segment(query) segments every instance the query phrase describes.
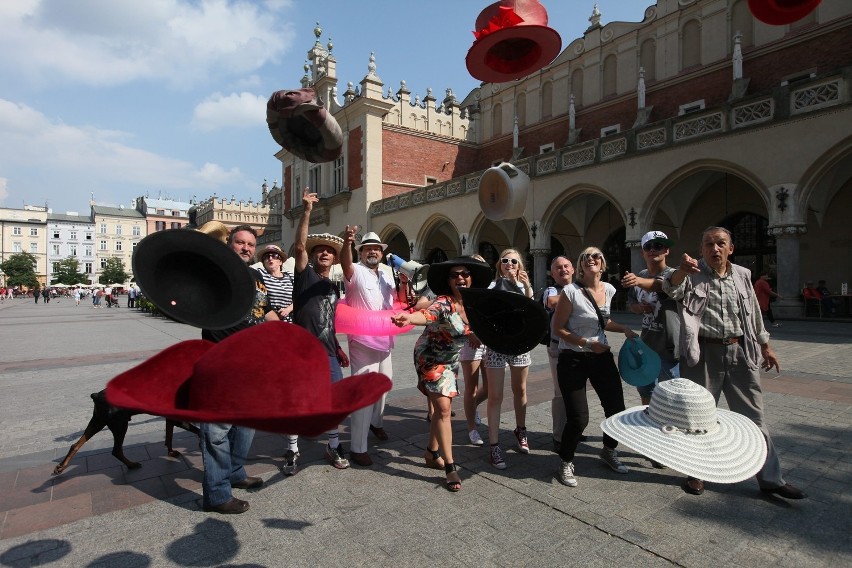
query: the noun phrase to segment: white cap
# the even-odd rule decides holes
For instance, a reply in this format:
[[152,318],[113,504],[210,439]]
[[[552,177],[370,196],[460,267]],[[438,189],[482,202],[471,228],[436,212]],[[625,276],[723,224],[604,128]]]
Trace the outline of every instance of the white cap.
[[667,237],[665,233],[661,231],[650,231],[644,235],[641,239],[641,245],[643,248],[645,244],[651,241],[657,241],[662,243],[668,247],[672,245],[673,241]]

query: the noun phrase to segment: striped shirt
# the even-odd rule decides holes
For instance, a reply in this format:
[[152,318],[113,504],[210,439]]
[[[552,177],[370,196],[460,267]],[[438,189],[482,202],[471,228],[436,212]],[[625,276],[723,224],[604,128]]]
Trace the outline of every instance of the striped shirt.
[[[276,277],[271,275],[265,268],[261,267],[257,269],[261,274],[265,283],[270,304],[276,312],[281,308],[285,308],[292,304],[293,278],[288,272],[282,271],[283,277]],[[281,321],[292,322],[291,314],[289,314]]]

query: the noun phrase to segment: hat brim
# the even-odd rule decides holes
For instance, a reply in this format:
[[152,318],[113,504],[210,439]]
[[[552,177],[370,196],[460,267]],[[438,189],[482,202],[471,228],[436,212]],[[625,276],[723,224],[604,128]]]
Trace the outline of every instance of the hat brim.
[[322,236],[308,235],[305,247],[309,254],[312,253],[314,248],[321,245],[330,247],[335,250],[335,254],[339,257],[342,246],[343,243],[328,239]]
[[752,14],[755,18],[765,23],[772,25],[786,25],[802,19],[820,4],[821,0],[803,0],[799,5],[781,6],[774,0],[749,0],[749,7]]
[[547,332],[549,324],[549,318],[542,304],[521,294],[501,290],[487,289],[461,289],[461,295],[470,327],[479,340],[492,350],[502,354],[515,356],[528,352],[536,346]]
[[[660,374],[661,366],[661,360],[658,354],[649,347],[639,338],[633,338],[625,342],[619,352],[618,361],[618,366],[622,379],[628,384],[635,386],[644,386],[654,383]],[[641,364],[636,368],[634,364],[637,358]]]
[[195,230],[175,229],[153,233],[141,240],[136,247],[132,259],[133,272],[137,283],[145,296],[166,316],[177,321],[198,327],[214,330],[231,328],[246,318],[254,301],[254,279],[245,262],[232,250],[216,238]]
[[621,412],[608,418],[600,424],[603,432],[648,458],[686,475],[707,481],[719,483],[735,483],[749,478],[759,472],[766,460],[767,448],[765,439],[759,428],[747,417],[722,409],[717,409],[718,429],[708,434],[686,434],[680,431],[666,432],[645,413],[646,406],[638,406]]
[[[234,389],[240,389],[240,397],[252,396],[254,407],[251,411],[242,410],[240,405],[224,399],[219,408],[189,408],[187,401],[188,382],[198,364],[216,344],[202,340],[188,340],[170,347],[111,380],[106,387],[107,400],[115,407],[161,416],[178,421],[235,424],[271,432],[315,436],[334,428],[349,414],[374,402],[391,389],[392,383],[384,374],[368,373],[347,377],[330,385],[330,400],[312,400],[312,391],[303,389],[293,395],[294,404],[280,404],[281,395],[270,391],[286,388],[282,384],[251,373],[234,378]],[[264,326],[256,326],[249,329],[253,331]]]
[[356,251],[360,252],[361,248],[364,246],[380,246],[382,250],[383,251],[384,251],[388,248],[388,244],[382,243],[370,242],[368,243],[363,243],[356,245],[355,246]]
[[671,247],[674,243],[674,241],[670,239],[656,238],[648,240],[645,244],[653,242],[657,242],[662,244],[666,246],[667,247]]
[[555,30],[544,25],[525,25],[522,24],[494,31],[475,41],[466,56],[466,65],[471,76],[484,82],[499,83],[521,79],[551,63],[561,51],[561,38]]
[[471,272],[471,286],[474,288],[486,288],[492,279],[492,272],[490,267],[486,264],[471,257],[459,257],[444,262],[431,264],[426,275],[427,285],[432,292],[437,295],[447,295],[451,293],[451,289],[449,285],[449,272],[452,267],[457,266],[463,266]]

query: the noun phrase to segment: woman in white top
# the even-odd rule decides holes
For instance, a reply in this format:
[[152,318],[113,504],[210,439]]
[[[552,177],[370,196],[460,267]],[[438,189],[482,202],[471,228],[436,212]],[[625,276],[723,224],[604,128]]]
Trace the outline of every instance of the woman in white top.
[[[563,431],[559,453],[562,461],[557,477],[561,483],[573,487],[578,484],[574,474],[573,458],[582,433],[589,421],[589,416],[586,383],[590,381],[601,403],[607,418],[625,409],[621,379],[604,331],[623,332],[627,338],[638,337],[632,330],[609,319],[611,302],[616,288],[601,279],[606,272],[606,260],[598,248],[588,247],[580,255],[577,262],[577,274],[574,283],[563,288],[552,319],[552,337],[558,339],[560,351],[557,367],[558,381],[566,408],[567,422]],[[629,469],[618,460],[616,449],[617,441],[604,433],[601,457],[605,464],[618,473],[626,474]]]
[[[502,451],[499,445],[499,427],[504,385],[505,369],[507,363],[510,368],[511,383],[516,421],[515,435],[520,453],[529,453],[529,449],[525,423],[527,401],[526,384],[531,358],[529,352],[514,356],[498,353],[486,346],[483,366],[486,370],[488,399],[487,404],[488,430],[490,446],[490,464],[498,469],[505,469],[507,465]],[[520,253],[514,249],[505,249],[496,264],[496,280],[488,287],[493,288],[501,276],[528,298],[532,298],[533,290]]]

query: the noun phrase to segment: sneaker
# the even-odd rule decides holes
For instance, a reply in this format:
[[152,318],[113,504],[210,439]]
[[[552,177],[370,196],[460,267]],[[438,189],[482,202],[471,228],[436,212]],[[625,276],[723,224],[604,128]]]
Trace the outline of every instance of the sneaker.
[[529,448],[526,428],[517,428],[514,430],[514,434],[517,440],[518,448],[521,453],[528,454],[529,452]]
[[484,443],[478,431],[476,430],[471,430],[469,433],[469,438],[472,445],[478,446],[482,446]]
[[576,487],[578,484],[577,480],[574,475],[574,466],[572,462],[568,462],[563,460],[557,473],[558,480],[563,484],[570,487]]
[[482,424],[481,418],[479,413],[477,409],[475,412],[475,414],[474,421],[477,426]]
[[504,459],[502,451],[499,445],[492,445],[490,454],[490,462],[492,466],[498,469],[502,470],[507,468],[507,464]]
[[345,453],[341,444],[337,448],[333,448],[327,444],[326,452],[326,456],[334,467],[338,469],[345,469],[350,467],[349,461],[345,457]]
[[601,451],[600,456],[601,460],[614,471],[621,474],[626,474],[630,471],[618,458],[617,450],[605,447]]
[[282,467],[282,473],[287,476],[291,476],[296,474],[298,470],[297,463],[297,459],[300,454],[291,450],[287,450],[283,457],[284,461]]

